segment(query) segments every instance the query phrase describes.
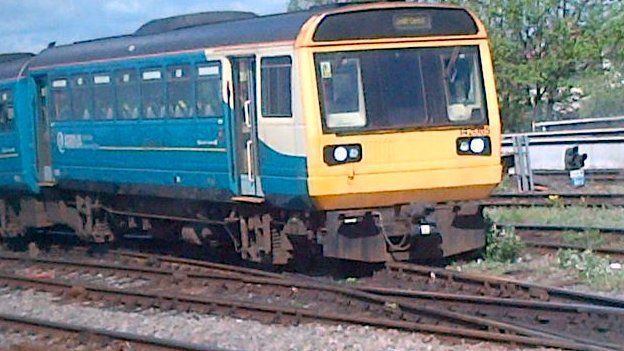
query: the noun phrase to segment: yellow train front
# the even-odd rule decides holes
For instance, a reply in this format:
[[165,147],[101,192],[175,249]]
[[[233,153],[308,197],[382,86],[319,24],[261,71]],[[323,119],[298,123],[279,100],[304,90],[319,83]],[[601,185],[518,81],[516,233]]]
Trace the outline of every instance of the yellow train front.
[[483,25],[468,11],[457,7],[399,4],[379,4],[346,7],[320,14],[308,22],[297,39],[295,53],[299,61],[306,129],[309,194],[318,208],[324,211],[324,227],[317,240],[322,244],[324,256],[371,262],[444,257],[482,248],[485,242],[485,226],[478,203],[469,201],[486,198],[501,179],[500,150],[500,121],[490,49]]

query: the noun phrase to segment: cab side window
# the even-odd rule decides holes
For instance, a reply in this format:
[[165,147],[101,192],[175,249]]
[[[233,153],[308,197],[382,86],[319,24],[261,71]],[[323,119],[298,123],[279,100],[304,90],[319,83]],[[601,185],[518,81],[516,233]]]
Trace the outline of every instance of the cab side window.
[[15,116],[14,115],[13,97],[11,92],[7,90],[8,91],[0,91],[0,131],[7,131],[11,130],[13,125]]
[[96,119],[105,120],[109,120],[115,118],[114,109],[114,91],[111,76],[108,74],[101,73],[103,74],[94,74],[93,79],[94,103],[94,115]]
[[137,71],[133,70],[126,70],[122,71],[116,72],[115,77],[117,97],[117,113],[120,118],[125,119],[136,119],[140,117],[141,96],[140,91],[139,77]]
[[183,66],[168,67],[167,71],[167,113],[169,117],[180,118],[186,118],[194,116],[194,108],[192,104],[193,92],[193,83],[191,79],[191,70],[190,66],[187,65]]
[[161,69],[148,69],[141,72],[141,91],[142,113],[142,117],[149,119],[162,118],[166,116],[165,100],[165,96],[162,73]]
[[64,78],[60,78],[52,80],[51,99],[51,118],[58,121],[67,120],[71,119],[71,103],[68,84],[68,79]]
[[279,57],[270,57],[261,59],[261,83],[262,105],[262,113],[263,117],[292,117],[291,77],[292,61],[291,56],[281,56]]
[[88,75],[78,75],[71,78],[72,95],[72,111],[73,119],[80,120],[87,120],[93,118],[92,96],[91,83],[90,79]]
[[198,117],[219,117],[223,116],[223,102],[221,84],[221,79],[220,64],[209,64],[207,65],[201,65],[196,67],[196,109]]

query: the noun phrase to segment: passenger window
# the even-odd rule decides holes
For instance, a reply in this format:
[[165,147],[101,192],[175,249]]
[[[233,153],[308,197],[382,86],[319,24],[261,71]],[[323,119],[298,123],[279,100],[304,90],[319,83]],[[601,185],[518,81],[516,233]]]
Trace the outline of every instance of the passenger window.
[[9,91],[0,91],[0,130],[4,131],[8,131],[12,129],[13,122],[14,118],[14,111],[12,93]]
[[67,120],[71,119],[71,103],[69,95],[68,86],[68,80],[63,78],[64,79],[57,79],[52,81],[51,107],[52,109],[51,114],[51,118],[55,120]]
[[102,120],[109,120],[114,118],[114,93],[111,76],[107,74],[95,74],[93,77],[94,97],[95,103],[95,118]]
[[151,69],[142,72],[141,94],[142,100],[142,113],[143,117],[150,119],[165,117],[164,92],[164,86],[162,80],[162,72],[158,69]]
[[292,117],[291,79],[292,60],[290,56],[263,58],[261,61],[261,71],[262,117]]
[[192,103],[193,91],[190,66],[180,66],[178,67],[169,67],[167,71],[168,112],[168,115],[175,118],[179,118],[192,117],[194,114],[194,109]]
[[92,102],[92,94],[89,76],[85,75],[80,75],[72,77],[72,95],[73,118],[79,120],[84,120],[91,119],[93,115]]
[[140,105],[141,101],[140,96],[140,86],[137,71],[131,70],[117,72],[115,76],[117,96],[117,112],[119,117],[123,119],[137,119],[140,115]]
[[197,115],[201,117],[218,117],[223,116],[223,102],[221,90],[221,78],[220,65],[216,64],[210,65],[197,66],[196,98],[196,105]]

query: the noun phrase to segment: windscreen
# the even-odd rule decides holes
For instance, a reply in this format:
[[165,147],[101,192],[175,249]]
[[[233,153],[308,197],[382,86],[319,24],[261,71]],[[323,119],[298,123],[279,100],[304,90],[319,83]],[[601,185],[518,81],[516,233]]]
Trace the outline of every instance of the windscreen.
[[326,131],[370,131],[447,126],[480,125],[487,123],[486,106],[478,47],[466,47],[427,48],[360,51],[317,54],[315,58],[323,116],[323,124]]

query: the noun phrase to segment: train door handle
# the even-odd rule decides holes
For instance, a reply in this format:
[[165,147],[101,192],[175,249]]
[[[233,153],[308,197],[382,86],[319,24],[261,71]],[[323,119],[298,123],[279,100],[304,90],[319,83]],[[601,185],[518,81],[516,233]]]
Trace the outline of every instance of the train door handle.
[[253,141],[252,140],[248,140],[246,144],[247,164],[247,170],[249,182],[254,182],[255,178],[253,177],[252,166],[252,152],[251,147],[253,143]]
[[251,128],[251,124],[250,111],[251,102],[250,100],[246,100],[244,104],[244,121],[245,125],[249,128]]

